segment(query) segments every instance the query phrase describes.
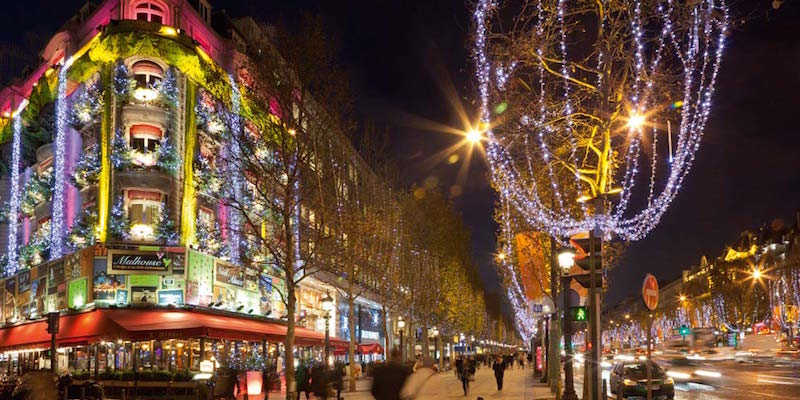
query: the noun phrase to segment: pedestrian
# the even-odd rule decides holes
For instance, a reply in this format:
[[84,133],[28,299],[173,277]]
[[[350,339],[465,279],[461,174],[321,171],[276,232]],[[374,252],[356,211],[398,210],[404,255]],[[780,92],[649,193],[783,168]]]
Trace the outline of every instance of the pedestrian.
[[343,388],[344,382],[343,384],[343,379],[345,375],[344,365],[340,363],[336,363],[334,367],[331,372],[332,376],[330,380],[333,384],[336,390],[336,400],[341,400],[341,392]]
[[497,388],[498,391],[501,391],[503,386],[504,373],[505,369],[505,363],[503,363],[501,358],[498,356],[493,366],[495,378],[496,378]]
[[460,379],[460,377],[463,365],[463,360],[461,356],[460,356],[456,359],[455,364],[455,373],[456,377]]
[[327,399],[329,388],[329,377],[325,367],[321,363],[313,366],[311,370],[311,384],[312,390],[316,399]]
[[373,371],[373,381],[371,391],[372,396],[377,400],[401,400],[400,394],[411,372],[408,367],[402,364],[400,360],[401,356],[399,350],[395,349],[391,351],[389,361],[381,365],[375,367]]
[[520,360],[519,358],[521,369],[525,370],[525,356],[520,356]]
[[418,367],[407,379],[401,391],[400,396],[401,399],[412,399],[416,398],[423,388],[425,384],[432,376],[436,374],[435,367],[436,365],[431,357],[423,357]]
[[474,371],[474,366],[472,366],[469,359],[464,359],[461,370],[460,377],[459,377],[462,383],[462,387],[464,392],[464,396],[468,395],[469,382],[472,376],[471,371]]
[[305,391],[305,398],[308,400],[310,396],[311,388],[311,382],[310,384],[311,377],[307,365],[303,362],[299,363],[295,372],[296,391],[297,395],[297,400],[300,400],[300,393]]

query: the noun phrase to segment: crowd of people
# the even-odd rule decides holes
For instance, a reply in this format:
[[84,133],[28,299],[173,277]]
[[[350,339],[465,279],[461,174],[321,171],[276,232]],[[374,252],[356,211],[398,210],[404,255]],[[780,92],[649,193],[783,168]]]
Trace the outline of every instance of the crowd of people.
[[[428,379],[440,370],[431,357],[420,357],[413,366],[402,363],[399,350],[393,350],[387,362],[374,368],[371,393],[376,400],[403,400],[415,398],[422,390]],[[524,369],[526,360],[525,356],[520,354],[483,354],[471,356],[457,356],[450,366],[458,380],[461,382],[464,395],[468,395],[470,382],[474,380],[477,369],[482,365],[493,369],[498,391],[502,391],[505,371],[512,368],[517,364],[517,368]]]
[[327,399],[331,394],[335,392],[336,400],[341,399],[341,393],[344,384],[343,379],[345,375],[345,371],[343,366],[338,364],[333,368],[328,367],[321,363],[300,363],[295,370],[295,377],[297,400],[300,400],[301,392],[305,394],[307,400],[313,392],[315,399]]

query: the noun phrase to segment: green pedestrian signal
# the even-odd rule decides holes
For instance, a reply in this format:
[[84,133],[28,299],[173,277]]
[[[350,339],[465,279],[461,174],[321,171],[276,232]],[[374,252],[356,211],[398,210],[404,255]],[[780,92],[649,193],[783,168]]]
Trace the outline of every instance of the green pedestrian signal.
[[571,317],[572,321],[580,322],[584,322],[587,321],[587,314],[586,307],[584,306],[579,306],[575,307],[570,307]]
[[683,336],[689,335],[691,332],[690,328],[686,325],[681,325],[681,327],[679,329],[679,334]]

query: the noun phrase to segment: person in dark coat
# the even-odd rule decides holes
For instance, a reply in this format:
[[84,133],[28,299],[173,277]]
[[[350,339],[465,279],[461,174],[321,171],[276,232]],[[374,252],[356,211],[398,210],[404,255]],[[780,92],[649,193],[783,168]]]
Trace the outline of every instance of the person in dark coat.
[[300,400],[300,392],[305,392],[306,399],[309,399],[311,390],[311,382],[310,384],[311,377],[308,368],[304,363],[299,363],[295,371],[295,378],[296,386],[297,400]]
[[411,373],[411,370],[400,362],[400,351],[396,349],[391,352],[389,361],[382,365],[375,367],[373,371],[373,381],[371,391],[372,396],[377,400],[400,400],[400,393],[407,379]]
[[455,374],[457,378],[460,377],[461,372],[463,364],[463,359],[460,357],[458,357],[455,361]]
[[498,391],[501,391],[503,386],[503,382],[505,367],[505,363],[498,357],[493,366],[494,374],[496,379],[497,387]]
[[312,390],[316,399],[327,399],[329,386],[329,375],[327,372],[325,367],[321,364],[317,364],[311,368],[311,384]]
[[469,381],[471,377],[474,373],[474,366],[472,362],[468,359],[464,359],[459,377],[462,383],[462,387],[464,392],[464,396],[467,396],[469,387]]

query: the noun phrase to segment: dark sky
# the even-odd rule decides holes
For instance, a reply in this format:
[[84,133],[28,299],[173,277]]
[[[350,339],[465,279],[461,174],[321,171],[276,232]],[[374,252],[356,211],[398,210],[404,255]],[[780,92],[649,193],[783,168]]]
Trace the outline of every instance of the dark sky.
[[[749,21],[730,35],[708,126],[693,169],[660,225],[645,239],[630,245],[620,267],[612,273],[609,302],[637,292],[645,273],[651,272],[661,279],[675,279],[683,269],[697,262],[702,254],[716,256],[746,228],[756,228],[779,216],[791,224],[796,210],[800,209],[800,131],[797,127],[800,90],[800,5],[797,0],[787,1],[778,12],[752,14],[752,8],[769,9],[770,0],[739,4],[738,15],[748,15]],[[433,176],[445,191],[459,182],[464,192],[453,199],[472,235],[474,259],[489,290],[499,291],[499,281],[491,263],[496,227],[492,220],[494,197],[485,176],[486,168],[481,160],[473,159],[466,179],[456,183],[458,164],[423,162],[429,157],[459,140],[446,134],[424,130],[410,115],[457,127],[461,124],[442,86],[450,80],[468,110],[472,108],[472,67],[467,49],[469,26],[468,2],[464,0],[274,1],[211,1],[215,9],[225,8],[234,16],[249,14],[267,20],[296,19],[300,10],[322,13],[328,28],[339,37],[341,58],[351,77],[357,118],[390,126],[395,156],[407,183],[421,183]],[[22,43],[28,30],[50,34],[81,6],[82,0],[9,2],[0,16],[0,43]]]

